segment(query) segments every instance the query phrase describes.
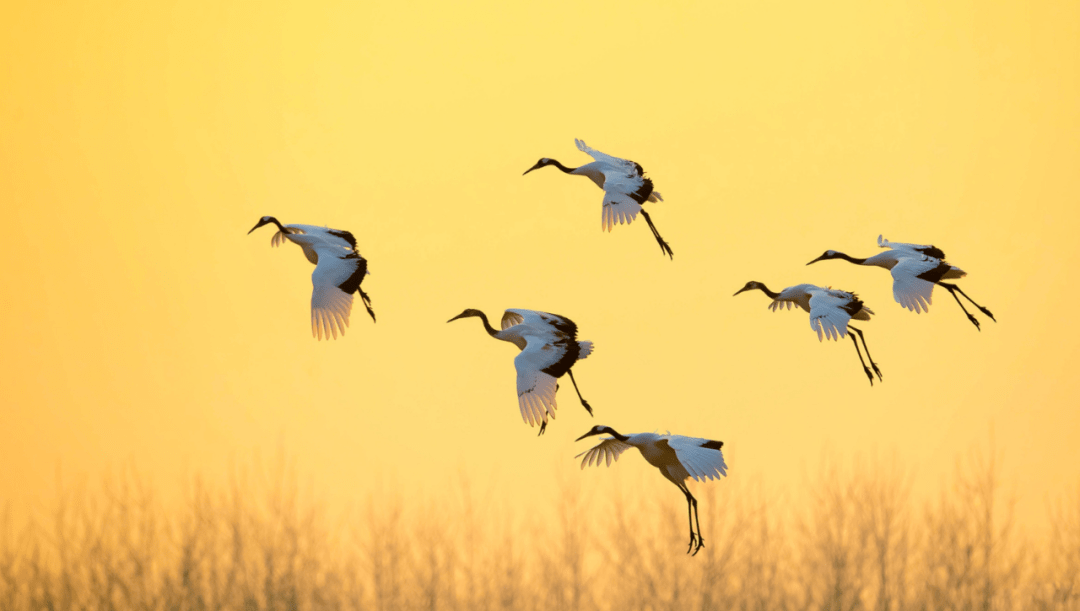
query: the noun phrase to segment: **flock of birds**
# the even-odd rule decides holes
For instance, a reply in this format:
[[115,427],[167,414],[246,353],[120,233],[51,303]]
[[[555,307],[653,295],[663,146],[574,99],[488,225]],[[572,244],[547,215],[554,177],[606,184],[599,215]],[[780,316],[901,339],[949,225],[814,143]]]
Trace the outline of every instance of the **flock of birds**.
[[[577,340],[577,325],[567,317],[540,311],[520,309],[506,309],[497,331],[482,311],[468,308],[447,322],[477,316],[491,337],[514,344],[520,351],[516,358],[518,404],[523,420],[531,426],[540,425],[540,436],[555,415],[558,379],[568,373],[582,405],[592,416],[592,408],[582,396],[572,370],[576,362],[592,354],[593,342]],[[361,283],[368,273],[366,260],[357,251],[357,241],[348,231],[298,224],[282,225],[276,218],[264,215],[250,232],[270,223],[278,228],[270,243],[276,247],[288,240],[300,246],[307,259],[314,265],[311,310],[312,333],[318,339],[337,337],[348,327],[354,294],[359,294],[373,322],[376,316]],[[694,555],[704,546],[695,498],[686,485],[686,480],[707,481],[727,474],[721,441],[670,434],[642,433],[623,435],[608,426],[596,425],[575,441],[596,435],[609,435],[581,455],[581,468],[603,462],[608,465],[633,446],[687,497],[690,541],[687,553]],[[830,259],[842,259],[858,265],[877,266],[891,271],[895,301],[914,312],[928,311],[934,286],[939,285],[951,293],[977,330],[981,323],[966,309],[957,292],[994,321],[990,311],[974,302],[957,285],[943,281],[963,277],[966,272],[946,262],[944,252],[933,246],[890,242],[878,236],[878,246],[889,250],[862,260],[831,249],[807,264]],[[542,158],[524,174],[551,165],[568,174],[588,177],[604,191],[601,227],[609,232],[615,224],[631,223],[641,213],[663,253],[673,259],[673,249],[660,235],[643,204],[664,201],[638,163],[599,152],[576,139],[577,148],[595,161],[572,169],[551,158]],[[760,282],[751,281],[734,294],[759,289],[772,300],[768,308],[774,310],[798,306],[809,313],[811,327],[820,339],[838,340],[850,335],[872,387],[875,373],[882,382],[882,373],[871,357],[862,331],[848,324],[851,320],[868,321],[873,313],[854,293],[804,283],[773,292]],[[862,340],[862,350],[855,336]]]

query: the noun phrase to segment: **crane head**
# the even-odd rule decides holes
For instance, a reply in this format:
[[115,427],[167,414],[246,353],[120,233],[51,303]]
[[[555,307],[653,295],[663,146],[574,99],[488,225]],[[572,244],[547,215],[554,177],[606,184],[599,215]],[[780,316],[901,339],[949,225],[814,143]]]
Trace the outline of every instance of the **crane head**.
[[757,289],[765,290],[765,284],[755,281],[748,281],[745,286],[732,295],[734,296],[739,294],[745,291]]
[[465,309],[462,313],[454,317],[446,322],[451,322],[455,320],[467,317],[483,317],[483,313],[481,311],[474,309]]
[[547,158],[541,158],[536,164],[524,172],[523,175],[527,174],[532,171],[536,169],[544,167],[552,164],[554,160]]
[[809,265],[818,261],[838,258],[842,253],[832,250],[827,250],[819,257],[807,263]]
[[275,217],[269,216],[263,216],[259,221],[248,233],[249,234],[260,227],[272,223],[276,224],[280,226],[280,224]]
[[575,440],[575,442],[590,436],[602,434],[609,434],[617,438],[622,437],[610,427],[603,425],[596,425],[585,434]]

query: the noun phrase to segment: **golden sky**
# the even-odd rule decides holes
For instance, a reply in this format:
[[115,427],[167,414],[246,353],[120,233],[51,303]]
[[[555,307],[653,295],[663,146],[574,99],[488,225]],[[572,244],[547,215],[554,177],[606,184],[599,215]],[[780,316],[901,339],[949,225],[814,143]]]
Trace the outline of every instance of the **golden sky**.
[[[1050,1],[993,3],[612,2],[608,3],[158,2],[10,2],[0,9],[0,195],[5,214],[0,329],[0,500],[29,507],[55,489],[55,473],[92,475],[130,463],[164,481],[226,473],[236,464],[283,447],[319,485],[345,497],[388,484],[437,495],[446,478],[462,473],[523,507],[546,495],[587,445],[571,441],[597,423],[626,433],[659,430],[724,440],[731,477],[760,477],[778,490],[796,489],[824,451],[844,455],[894,454],[927,487],[952,470],[954,457],[993,437],[1025,519],[1040,520],[1046,499],[1075,488],[1080,475],[1080,324],[1068,311],[1078,300],[1080,168],[1080,4]],[[597,416],[590,420],[564,383],[559,416],[542,439],[520,420],[515,397],[514,348],[486,337],[477,320],[445,322],[468,306],[498,317],[506,307],[538,309],[570,316],[597,350],[574,371]],[[244,234],[262,216],[351,230],[373,273],[363,282],[379,318],[373,325],[358,303],[344,339],[318,343],[309,334],[310,265],[294,245],[270,249],[271,229]],[[804,265],[830,247],[863,257],[876,253],[876,236],[940,246],[968,275],[959,285],[998,317],[978,332],[940,289],[929,314],[915,315],[893,302],[889,273],[835,261]],[[861,326],[886,380],[870,388],[848,343],[818,343],[803,312],[770,313],[763,294],[731,295],[749,279],[779,288],[805,282],[856,291],[878,315]],[[590,181],[548,169],[521,176],[541,156],[576,166],[591,160],[573,147],[576,136],[602,151],[641,162],[666,200],[648,207],[676,258],[662,257],[644,222],[601,232],[601,192]],[[583,482],[632,481],[649,466],[633,456],[612,470],[583,473]],[[657,494],[677,494],[657,477]]]

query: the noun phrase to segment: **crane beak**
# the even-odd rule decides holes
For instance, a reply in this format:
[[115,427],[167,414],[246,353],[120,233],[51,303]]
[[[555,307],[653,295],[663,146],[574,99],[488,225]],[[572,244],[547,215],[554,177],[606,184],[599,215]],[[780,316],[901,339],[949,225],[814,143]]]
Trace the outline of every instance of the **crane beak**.
[[539,161],[537,164],[527,170],[523,173],[523,176],[536,169],[543,167]]
[[599,434],[599,432],[592,430],[590,430],[590,431],[578,438],[574,441],[579,441],[589,436]]
[[264,225],[265,223],[261,221],[246,233],[248,234],[248,235],[254,231],[256,229]]
[[806,265],[809,265],[821,260],[822,260],[826,257],[823,255],[807,263]]
[[463,313],[456,316],[448,320],[447,322],[451,322],[455,320],[459,319],[465,316],[465,315],[464,311]]
[[745,291],[749,290],[749,287],[745,287],[744,285],[744,287],[732,295],[735,296]]

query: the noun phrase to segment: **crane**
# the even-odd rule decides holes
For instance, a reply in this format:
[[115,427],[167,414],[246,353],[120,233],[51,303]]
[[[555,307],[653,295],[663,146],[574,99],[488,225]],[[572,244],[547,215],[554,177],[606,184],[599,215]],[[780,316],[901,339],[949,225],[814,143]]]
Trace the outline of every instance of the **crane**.
[[645,433],[622,435],[607,426],[597,425],[575,441],[591,436],[603,434],[610,435],[595,446],[574,458],[584,456],[581,463],[581,469],[593,464],[599,465],[604,461],[608,466],[629,448],[636,447],[648,463],[659,469],[663,476],[676,485],[684,494],[688,503],[688,516],[690,532],[690,542],[688,552],[694,555],[704,546],[696,500],[684,482],[688,477],[701,482],[727,475],[727,467],[722,452],[723,442],[706,439],[667,434]]
[[890,249],[868,258],[855,258],[841,252],[829,250],[819,257],[811,261],[807,265],[823,260],[842,259],[858,265],[877,266],[890,270],[893,278],[893,292],[895,301],[904,307],[917,313],[928,311],[932,296],[934,284],[941,286],[950,292],[970,321],[981,331],[980,323],[964,306],[957,293],[963,296],[996,323],[996,320],[990,311],[975,302],[955,284],[942,281],[966,276],[966,272],[946,262],[944,252],[931,245],[921,245],[891,242],[878,235],[878,246]]
[[520,309],[507,309],[501,320],[501,330],[494,329],[483,312],[476,309],[467,309],[447,322],[468,317],[477,317],[481,319],[488,334],[495,338],[512,343],[521,350],[515,360],[519,406],[523,420],[533,426],[541,422],[539,436],[545,432],[549,416],[555,418],[557,378],[569,374],[581,403],[591,416],[592,408],[580,393],[572,371],[573,364],[593,353],[593,343],[589,341],[577,341],[577,324],[563,316],[539,311]]
[[367,273],[367,261],[355,251],[356,241],[351,232],[307,225],[283,225],[273,216],[264,216],[247,234],[267,224],[275,224],[278,229],[271,241],[272,246],[278,246],[288,240],[300,246],[306,258],[316,266],[312,276],[313,291],[311,305],[312,329],[313,336],[319,339],[332,337],[336,339],[339,333],[343,335],[349,323],[354,293],[359,293],[370,316],[375,320],[370,298],[359,286]]
[[809,312],[811,328],[817,333],[820,342],[825,338],[837,340],[846,336],[849,329],[854,332],[850,337],[854,343],[865,373],[873,387],[873,375],[863,359],[855,334],[861,339],[871,365],[879,380],[882,381],[882,374],[870,355],[862,331],[848,324],[851,319],[868,321],[873,313],[854,293],[822,287],[811,284],[802,284],[788,287],[777,293],[770,290],[763,283],[751,281],[733,295],[750,290],[759,289],[774,301],[768,306],[771,311],[784,308],[789,309],[795,305]]
[[610,232],[614,224],[631,223],[640,211],[648,224],[663,253],[673,259],[673,251],[666,241],[662,239],[648,213],[642,206],[645,202],[654,202],[663,201],[660,193],[653,190],[652,180],[644,177],[644,171],[641,165],[632,161],[608,155],[591,148],[579,139],[574,139],[578,149],[593,157],[594,161],[576,168],[568,168],[556,160],[548,158],[542,158],[532,167],[524,172],[523,175],[542,167],[555,166],[564,173],[588,177],[605,191],[602,210],[602,229]]

